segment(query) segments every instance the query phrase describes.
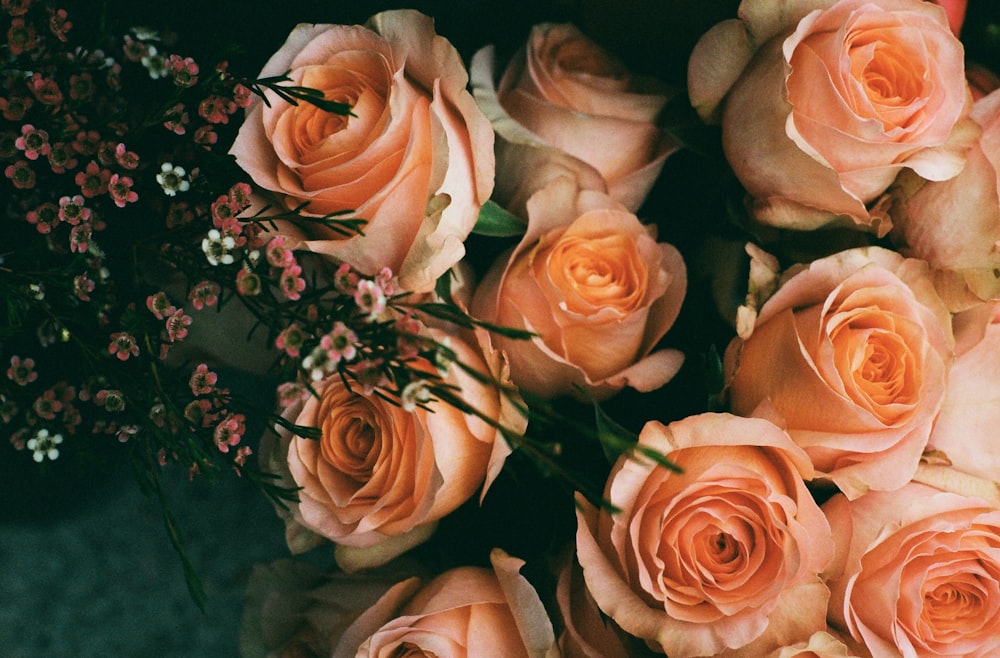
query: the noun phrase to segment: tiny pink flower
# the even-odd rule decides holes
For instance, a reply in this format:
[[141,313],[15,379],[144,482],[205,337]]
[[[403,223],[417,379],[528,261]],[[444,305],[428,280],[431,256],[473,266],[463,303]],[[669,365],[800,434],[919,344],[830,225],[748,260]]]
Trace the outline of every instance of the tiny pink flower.
[[32,405],[32,409],[37,416],[45,420],[53,420],[63,407],[63,403],[57,399],[53,390],[49,389],[36,399]]
[[237,272],[236,279],[236,289],[238,293],[243,296],[255,296],[261,293],[262,287],[262,283],[260,277],[255,273],[244,267]]
[[300,355],[300,351],[306,339],[306,335],[300,327],[293,323],[280,332],[275,341],[275,347],[280,350],[284,351],[290,358],[298,358]]
[[200,102],[198,112],[204,120],[211,124],[223,124],[228,123],[230,115],[236,112],[237,107],[235,102],[217,95],[211,95]]
[[91,99],[97,90],[97,87],[90,72],[82,72],[84,73],[71,75],[69,81],[69,95],[71,99],[79,101],[85,101]]
[[28,85],[34,96],[39,102],[45,105],[60,105],[64,99],[62,92],[57,83],[52,79],[46,78],[40,73],[35,72],[28,81]]
[[126,405],[123,392],[119,390],[109,389],[102,389],[95,394],[94,399],[94,403],[98,406],[103,407],[110,412],[120,412],[124,410]]
[[357,335],[347,326],[342,321],[337,321],[334,325],[332,331],[321,338],[320,344],[329,352],[331,357],[335,362],[342,359],[349,361],[354,359],[357,353],[356,345],[358,341]]
[[240,182],[233,185],[230,189],[228,194],[232,204],[241,211],[251,205],[251,197],[252,189],[250,185],[244,182]]
[[296,260],[293,252],[285,246],[286,240],[285,236],[276,236],[269,241],[265,249],[266,258],[271,266],[278,268],[287,268],[295,264]]
[[237,84],[233,89],[233,99],[237,106],[242,109],[246,109],[252,103],[252,91],[247,87],[241,84]]
[[51,150],[48,133],[40,129],[36,129],[32,124],[26,124],[21,127],[21,136],[15,140],[15,145],[17,149],[24,152],[24,156],[30,160],[36,160],[41,156],[47,155]]
[[76,297],[82,301],[90,301],[91,299],[89,295],[95,288],[96,283],[85,274],[74,276],[73,285],[73,290]]
[[162,320],[174,313],[177,309],[171,302],[166,293],[161,291],[147,297],[146,304],[147,308],[157,319]]
[[77,159],[73,156],[75,152],[70,146],[64,142],[57,142],[52,144],[49,153],[46,155],[53,173],[63,173],[76,167],[78,163]]
[[239,444],[245,431],[245,416],[242,414],[231,414],[217,425],[214,431],[214,440],[216,445],[220,452],[227,453],[230,447]]
[[247,458],[253,453],[252,449],[248,446],[242,446],[237,449],[236,455],[233,459],[234,463],[241,467],[245,465]]
[[87,198],[93,198],[108,191],[108,183],[111,177],[111,173],[106,169],[102,169],[98,163],[93,160],[89,162],[84,171],[77,173],[74,179],[75,182],[80,188],[82,195]]
[[206,307],[213,307],[218,303],[221,287],[217,284],[208,280],[204,280],[193,286],[189,294],[189,299],[196,310],[201,310]]
[[34,102],[30,97],[24,96],[12,96],[8,98],[0,97],[0,116],[12,122],[17,122],[21,121]]
[[24,160],[20,160],[15,163],[6,167],[4,171],[5,176],[12,181],[15,188],[20,189],[30,189],[35,187],[36,181],[35,173],[31,168],[28,162]]
[[49,28],[53,35],[63,42],[67,41],[66,33],[72,28],[73,24],[68,18],[68,12],[64,9],[55,9],[51,8],[47,8],[49,15]]
[[340,265],[334,275],[334,286],[341,294],[354,296],[359,280],[358,276],[347,263]]
[[134,152],[128,151],[124,143],[119,143],[115,149],[115,159],[118,164],[125,169],[129,170],[133,170],[137,168],[139,163],[139,156]]
[[298,264],[293,264],[282,271],[279,281],[280,289],[287,299],[294,301],[301,298],[301,293],[306,287],[305,279],[300,276],[302,269]]
[[91,216],[91,210],[84,205],[85,201],[84,197],[80,194],[72,196],[64,196],[59,199],[59,206],[58,215],[61,220],[72,225],[76,225],[83,221],[89,220]]
[[213,391],[218,379],[217,374],[209,370],[205,363],[201,363],[196,368],[192,374],[189,383],[192,393],[196,395],[208,395]]
[[114,202],[117,207],[122,208],[128,203],[135,203],[138,199],[138,194],[132,190],[133,182],[132,178],[115,173],[111,175],[108,184],[109,193]]
[[354,366],[352,370],[366,395],[373,393],[376,388],[384,386],[389,382],[383,369],[383,364],[381,359],[365,359]]
[[372,280],[364,279],[359,281],[353,297],[360,311],[367,316],[368,319],[374,319],[386,309],[387,303],[386,295],[380,285]]
[[126,332],[117,332],[111,335],[111,340],[108,349],[108,353],[114,355],[121,361],[125,361],[131,356],[138,356],[139,352],[139,348],[133,336]]
[[48,234],[59,223],[60,215],[59,209],[52,202],[46,202],[26,214],[26,220],[33,225],[35,225],[39,233],[44,234]]
[[189,122],[189,117],[188,113],[184,111],[184,104],[178,103],[166,112],[164,116],[164,127],[178,135],[184,135],[186,132],[186,126]]
[[6,372],[7,377],[16,384],[20,386],[24,386],[37,380],[39,374],[34,370],[35,364],[33,358],[28,358],[22,359],[16,355],[11,357],[10,361],[11,365]]
[[206,125],[198,128],[194,134],[194,142],[203,147],[210,150],[212,145],[216,144],[218,141],[218,134],[211,125]]
[[199,71],[199,67],[191,57],[186,57],[182,58],[178,55],[171,55],[167,60],[167,66],[174,83],[182,87],[190,87],[197,83],[197,75]]
[[183,339],[188,335],[188,331],[187,327],[192,323],[192,318],[184,313],[183,309],[178,309],[166,319],[166,331],[169,342],[176,342]]
[[92,235],[92,225],[88,222],[78,224],[71,229],[70,236],[70,246],[72,252],[79,253],[85,253],[89,248],[90,242]]

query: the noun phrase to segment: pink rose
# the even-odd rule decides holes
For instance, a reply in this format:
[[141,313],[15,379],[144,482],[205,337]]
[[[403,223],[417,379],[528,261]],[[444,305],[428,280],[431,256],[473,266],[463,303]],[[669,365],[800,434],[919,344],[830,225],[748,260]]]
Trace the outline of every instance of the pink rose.
[[322,253],[370,275],[387,266],[397,273],[405,290],[431,290],[436,279],[464,255],[464,242],[476,221],[480,207],[492,193],[494,166],[492,129],[466,88],[469,78],[459,53],[442,37],[435,35],[432,19],[412,10],[380,12],[364,26],[299,24],[265,66],[260,77],[288,74],[294,84],[321,90],[326,99],[350,104],[351,117],[326,112],[306,102],[294,106],[267,92],[270,105],[257,101],[250,109],[230,152],[258,186],[275,193],[289,210],[309,202],[303,214],[319,216],[346,211],[367,221],[363,236],[344,236],[313,221],[307,225],[311,237],[298,247]]
[[728,161],[754,201],[754,213],[763,223],[786,228],[810,229],[829,224],[860,225],[882,234],[888,229],[882,210],[869,212],[869,207],[906,167],[931,180],[943,180],[958,174],[976,130],[964,120],[971,98],[964,77],[964,48],[949,28],[945,11],[922,0],[804,0],[792,3],[767,0],[743,0],[737,19],[721,22],[702,37],[689,60],[689,94],[696,109],[706,120],[721,120],[723,143]]
[[683,356],[675,350],[652,351],[677,317],[686,290],[686,270],[680,254],[671,244],[659,243],[632,213],[602,193],[578,189],[570,179],[560,178],[535,194],[528,202],[528,228],[519,246],[496,261],[473,295],[472,314],[488,322],[535,332],[538,336],[527,341],[497,337],[495,343],[509,357],[512,381],[523,390],[546,397],[575,393],[578,385],[599,398],[608,396],[627,385],[642,391],[653,390],[668,381],[679,369]]
[[666,425],[648,422],[638,438],[640,447],[659,453],[684,470],[678,474],[636,454],[619,458],[609,477],[603,497],[620,511],[614,514],[581,501],[578,511],[577,551],[588,588],[600,609],[626,631],[673,658],[715,655],[761,656],[778,647],[806,639],[814,632],[825,628],[828,591],[819,576],[832,557],[833,543],[827,523],[803,482],[813,476],[809,459],[783,431],[766,420],[705,413]]
[[830,571],[830,620],[865,646],[875,658],[958,656],[973,658],[995,656],[1000,652],[1000,527],[1000,511],[981,500],[941,491],[913,482],[893,492],[874,492],[851,502],[839,494],[823,505],[837,541],[837,555]]
[[1000,424],[1000,343],[1000,303],[994,302],[957,314],[954,321],[957,355],[950,372],[948,388],[940,411],[930,436],[928,448],[935,451],[957,470],[993,481],[1000,481],[1000,441],[997,437],[997,429]]
[[444,573],[422,587],[417,579],[405,581],[389,590],[379,601],[360,616],[344,633],[330,654],[331,658],[369,658],[395,656],[434,656],[453,658],[478,658],[482,656],[541,658],[558,655],[552,626],[534,588],[518,573],[524,562],[495,549],[491,555],[492,570],[474,567],[459,567]]
[[971,116],[984,129],[977,143],[970,151],[966,165],[956,177],[945,181],[924,181],[914,174],[902,176],[894,188],[895,204],[893,208],[894,229],[891,236],[904,253],[927,260],[939,272],[940,286],[955,311],[973,302],[1000,297],[1000,237],[1000,90],[975,102]]
[[806,450],[818,471],[853,499],[872,489],[894,489],[912,479],[943,398],[953,349],[950,315],[935,290],[927,264],[878,247],[847,250],[786,272],[776,292],[761,307],[751,334],[732,341],[725,356],[731,409],[735,414],[767,416],[786,429],[796,443]]
[[492,46],[481,51],[473,59],[471,73],[476,99],[490,118],[498,134],[498,162],[497,199],[519,212],[525,199],[559,173],[571,173],[589,189],[605,191],[633,212],[639,208],[654,183],[668,155],[677,149],[676,143],[657,124],[657,117],[673,93],[656,80],[634,76],[619,60],[592,41],[571,24],[544,24],[533,27],[526,45],[508,64],[498,85],[494,84],[496,68]]
[[[285,519],[287,541],[293,552],[303,552],[327,539],[335,543],[337,561],[344,569],[353,570],[383,563],[426,540],[436,527],[435,522],[468,500],[476,490],[495,477],[510,449],[500,431],[479,417],[462,413],[453,406],[433,400],[410,411],[379,396],[346,386],[338,373],[313,385],[317,394],[287,408],[282,416],[296,425],[321,429],[320,439],[306,439],[281,426],[261,443],[261,467],[280,476],[281,485],[299,487],[298,500],[279,512]],[[526,422],[508,398],[495,387],[479,382],[453,364],[444,377],[444,383],[457,386],[465,403],[516,432],[523,431]],[[496,355],[486,356],[453,335],[449,343],[459,361],[502,382],[502,363]]]

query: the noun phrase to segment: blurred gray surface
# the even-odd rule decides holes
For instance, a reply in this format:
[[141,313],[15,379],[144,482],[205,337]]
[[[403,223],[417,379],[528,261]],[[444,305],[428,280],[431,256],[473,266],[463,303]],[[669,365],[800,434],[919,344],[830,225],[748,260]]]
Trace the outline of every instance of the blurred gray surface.
[[164,473],[164,488],[186,539],[188,554],[201,577],[207,598],[203,614],[188,594],[180,562],[170,543],[155,499],[144,497],[127,469],[85,491],[73,493],[44,513],[0,520],[0,658],[128,658],[235,657],[244,591],[252,564],[287,556],[282,527],[269,500],[249,483],[227,474],[214,484],[199,479],[189,483],[185,474],[175,468]]

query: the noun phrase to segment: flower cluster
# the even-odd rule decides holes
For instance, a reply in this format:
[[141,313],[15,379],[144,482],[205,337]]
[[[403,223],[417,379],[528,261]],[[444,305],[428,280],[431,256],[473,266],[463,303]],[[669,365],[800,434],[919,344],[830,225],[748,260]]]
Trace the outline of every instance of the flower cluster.
[[[158,467],[175,461],[194,475],[234,469],[270,494],[292,554],[327,548],[335,565],[324,573],[290,560],[256,570],[240,648],[245,655],[763,656],[990,656],[1000,647],[1000,503],[994,435],[1000,319],[1000,82],[970,58],[961,39],[965,2],[917,0],[743,0],[735,16],[708,25],[686,56],[685,90],[634,69],[591,36],[602,0],[555,12],[578,22],[528,24],[512,48],[480,43],[463,54],[419,10],[383,10],[359,25],[316,22],[295,26],[253,79],[185,55],[169,39],[139,28],[109,35],[41,0],[4,0],[0,148],[10,242],[0,265],[8,321],[0,338],[0,411],[11,442],[30,467],[64,462],[85,433],[115,437],[155,483]],[[274,409],[241,398],[238,385],[249,377],[274,384]]]

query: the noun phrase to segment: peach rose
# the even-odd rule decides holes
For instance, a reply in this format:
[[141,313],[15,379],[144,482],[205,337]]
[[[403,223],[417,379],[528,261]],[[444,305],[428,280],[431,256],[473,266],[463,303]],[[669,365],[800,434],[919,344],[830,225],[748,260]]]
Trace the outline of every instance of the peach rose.
[[946,181],[924,181],[915,174],[902,176],[893,190],[895,199],[893,210],[894,229],[891,236],[904,253],[927,260],[938,272],[939,286],[948,299],[953,310],[960,310],[972,302],[1000,297],[1000,207],[1000,90],[975,102],[971,116],[984,129],[979,140],[969,153],[966,165],[959,175]]
[[894,489],[911,480],[942,402],[953,348],[950,315],[935,290],[927,264],[878,247],[848,250],[787,271],[776,292],[761,307],[751,334],[733,340],[726,352],[726,370],[731,409],[735,414],[766,416],[786,429],[798,445],[803,447],[822,476],[831,480],[852,499],[872,489]]
[[976,135],[974,126],[965,121],[971,99],[964,77],[964,47],[950,31],[944,9],[922,0],[805,0],[776,3],[769,0],[743,0],[737,18],[716,25],[700,39],[689,61],[689,93],[693,104],[705,120],[721,120],[723,144],[728,161],[754,202],[754,213],[760,221],[777,227],[811,229],[832,224],[867,227],[882,235],[888,228],[883,212],[868,208],[906,167],[931,180],[943,180],[958,174],[964,162],[964,152]]
[[775,648],[803,640],[825,627],[828,591],[819,576],[832,558],[833,544],[828,524],[804,484],[814,473],[808,458],[783,431],[766,420],[705,413],[666,425],[649,421],[640,434],[639,445],[661,454],[684,471],[676,473],[637,456],[621,456],[610,474],[603,497],[620,512],[602,511],[581,500],[578,509],[577,551],[588,588],[600,609],[629,633],[645,640],[649,646],[674,658],[715,655],[763,656]]
[[916,482],[891,492],[874,492],[851,502],[839,494],[823,505],[837,541],[837,555],[830,572],[830,620],[866,647],[875,658],[958,656],[973,658],[995,656],[1000,652],[1000,527],[1000,511],[981,500],[940,491]]
[[416,579],[405,581],[393,588],[346,630],[330,654],[331,658],[369,658],[395,656],[437,656],[441,658],[478,658],[483,656],[538,658],[558,656],[552,626],[535,590],[519,572],[524,562],[495,549],[491,554],[492,570],[474,567],[459,567],[444,573],[422,587]]
[[957,355],[950,372],[948,388],[940,411],[930,436],[928,448],[933,450],[955,469],[993,481],[1000,481],[1000,442],[997,438],[997,429],[1000,425],[1000,351],[1000,303],[993,302],[958,314],[954,321]]
[[468,75],[460,56],[446,39],[435,34],[432,19],[412,10],[386,11],[371,18],[365,26],[299,24],[261,71],[261,77],[288,74],[294,84],[321,90],[326,99],[351,105],[351,117],[330,113],[305,102],[293,106],[268,92],[269,105],[258,101],[250,109],[230,152],[258,186],[274,193],[289,210],[309,202],[302,214],[319,216],[346,211],[366,221],[364,236],[343,236],[313,221],[307,225],[310,235],[298,248],[322,253],[370,275],[387,266],[397,273],[405,290],[425,291],[465,253],[463,243],[477,220],[479,209],[492,193],[494,171],[493,130],[467,90]]
[[655,181],[668,155],[677,149],[677,144],[657,124],[657,117],[673,93],[657,81],[632,75],[622,62],[596,44],[572,24],[543,24],[533,26],[526,45],[508,64],[498,84],[494,83],[497,71],[493,47],[487,47],[475,55],[470,69],[475,96],[498,132],[497,150],[498,158],[497,199],[517,212],[527,197],[558,173],[570,172],[590,189],[604,190],[633,212],[639,208]]
[[528,203],[528,228],[519,246],[496,261],[473,295],[472,314],[491,323],[533,331],[538,336],[528,341],[497,337],[496,346],[506,352],[510,362],[511,378],[521,389],[547,398],[574,393],[579,385],[598,398],[606,398],[626,385],[648,392],[666,383],[680,367],[683,356],[675,350],[652,351],[676,319],[686,290],[686,270],[680,254],[672,245],[658,243],[634,215],[602,193],[579,189],[571,180],[561,177],[532,196]]
[[[468,500],[478,488],[493,480],[510,450],[500,431],[484,420],[436,400],[410,411],[379,396],[348,388],[338,373],[313,385],[317,394],[287,408],[282,417],[298,426],[317,427],[323,433],[320,439],[306,439],[281,426],[261,443],[261,467],[279,476],[281,485],[300,488],[297,501],[278,511],[285,518],[287,543],[293,552],[303,552],[327,539],[335,543],[337,561],[344,569],[353,570],[384,563],[429,538],[436,526],[435,522]],[[443,382],[456,386],[465,403],[516,432],[523,431],[526,420],[496,387],[481,383],[454,364],[447,371]],[[494,355],[488,356],[492,369],[481,352],[453,336],[448,343],[459,361],[502,382],[501,361]],[[439,342],[445,336],[434,333]]]

